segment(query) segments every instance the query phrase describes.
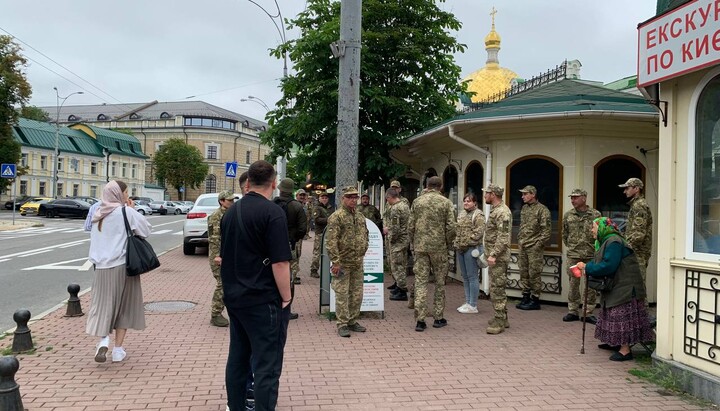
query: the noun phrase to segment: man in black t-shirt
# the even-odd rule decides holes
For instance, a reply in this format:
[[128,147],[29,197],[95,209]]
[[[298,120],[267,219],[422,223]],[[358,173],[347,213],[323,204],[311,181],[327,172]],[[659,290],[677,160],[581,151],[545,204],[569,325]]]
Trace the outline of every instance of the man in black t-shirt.
[[228,209],[221,223],[221,277],[223,282],[224,300],[230,319],[230,346],[226,370],[226,385],[230,411],[244,410],[247,394],[246,384],[250,368],[250,356],[252,352],[255,369],[254,374],[255,382],[254,393],[256,410],[274,410],[276,405],[289,317],[288,306],[291,302],[289,262],[291,257],[286,216],[281,208],[269,200],[275,187],[275,170],[267,161],[257,161],[251,165],[248,171],[249,192],[243,198]]

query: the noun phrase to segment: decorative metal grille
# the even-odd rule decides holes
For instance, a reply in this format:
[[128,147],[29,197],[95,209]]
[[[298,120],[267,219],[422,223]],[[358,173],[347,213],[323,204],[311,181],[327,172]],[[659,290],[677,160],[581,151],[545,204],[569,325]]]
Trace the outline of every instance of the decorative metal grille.
[[[551,294],[562,294],[562,283],[561,279],[562,267],[562,255],[543,255],[544,263],[541,275],[542,283],[542,291]],[[511,260],[508,268],[507,279],[507,288],[511,289],[522,290],[520,283],[520,275],[518,265],[518,254],[514,251],[511,255]]]
[[691,270],[686,270],[684,332],[684,350],[685,354],[720,365],[719,353],[720,323],[719,307],[720,301],[720,273],[714,273]]

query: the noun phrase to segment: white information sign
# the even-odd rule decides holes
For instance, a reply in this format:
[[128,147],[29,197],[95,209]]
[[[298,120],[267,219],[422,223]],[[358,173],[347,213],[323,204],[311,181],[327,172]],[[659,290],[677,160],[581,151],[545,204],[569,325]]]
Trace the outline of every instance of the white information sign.
[[[384,311],[384,284],[383,261],[383,242],[381,233],[378,227],[370,220],[366,218],[366,225],[369,232],[369,246],[364,258],[364,262],[363,301],[361,307],[361,311]],[[330,286],[330,311],[335,313],[335,293]]]
[[644,23],[638,27],[638,86],[645,86],[656,83],[713,65],[720,63],[720,0],[697,0],[688,3],[666,14]]

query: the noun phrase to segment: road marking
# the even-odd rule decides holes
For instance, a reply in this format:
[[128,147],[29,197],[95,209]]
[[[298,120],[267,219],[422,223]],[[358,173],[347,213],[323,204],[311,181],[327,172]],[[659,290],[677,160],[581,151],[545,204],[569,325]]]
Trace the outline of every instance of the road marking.
[[46,250],[38,251],[21,255],[18,257],[23,258],[36,255],[53,251],[52,249],[48,249]]
[[171,224],[175,224],[181,222],[185,223],[183,222],[186,220],[182,219],[184,220],[179,220],[171,222],[161,224],[153,225],[153,228],[162,226]]
[[172,234],[174,235],[183,235],[183,231],[179,231],[174,233]]
[[161,230],[153,232],[150,234],[158,235],[167,233],[172,231],[173,230],[166,229],[165,230]]
[[0,262],[3,262],[8,261],[11,259],[1,259]]
[[[28,250],[11,254],[0,256],[0,259],[11,257],[21,256],[28,253],[31,253],[43,250],[51,250],[59,246],[60,245],[53,245],[51,246],[50,246],[34,250]],[[89,237],[88,239],[81,240],[66,244],[64,245],[71,245],[69,244],[77,245],[90,241]]]
[[88,259],[78,271],[88,271],[92,266],[93,268],[93,263]]
[[[22,271],[35,270],[58,270],[75,269],[79,271],[87,271],[92,264],[86,268],[86,267],[89,262],[86,257],[76,259],[63,261],[54,263],[31,267],[23,268]],[[82,266],[70,265],[63,265],[65,264],[79,261],[86,260],[86,262]]]

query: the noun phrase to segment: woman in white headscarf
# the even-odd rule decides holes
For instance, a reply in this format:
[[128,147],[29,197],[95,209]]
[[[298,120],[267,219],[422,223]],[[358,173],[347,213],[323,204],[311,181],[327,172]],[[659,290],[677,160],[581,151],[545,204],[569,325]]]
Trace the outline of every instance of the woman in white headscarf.
[[104,187],[102,195],[102,204],[92,217],[92,224],[89,259],[95,266],[95,277],[93,283],[91,305],[87,318],[86,333],[102,338],[96,346],[95,362],[105,362],[110,341],[109,334],[115,329],[115,343],[112,353],[112,362],[119,362],[126,358],[126,353],[122,346],[127,329],[143,330],[145,326],[144,310],[140,276],[127,277],[125,264],[127,245],[127,237],[123,213],[124,208],[129,225],[136,236],[147,237],[151,232],[151,224],[132,207],[132,200],[128,198],[127,186],[124,182],[112,180]]

